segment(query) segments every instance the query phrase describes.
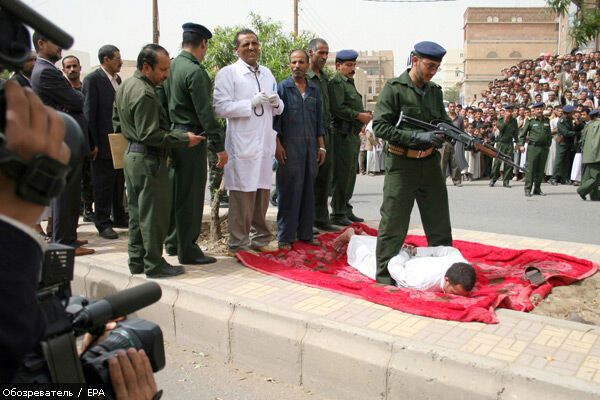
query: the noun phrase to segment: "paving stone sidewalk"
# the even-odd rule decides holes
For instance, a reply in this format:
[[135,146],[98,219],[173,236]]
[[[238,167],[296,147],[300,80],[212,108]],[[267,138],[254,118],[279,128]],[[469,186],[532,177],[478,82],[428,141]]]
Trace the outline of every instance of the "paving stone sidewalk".
[[[514,368],[523,367],[525,371],[538,371],[549,380],[560,384],[561,380],[600,391],[600,327],[587,325],[540,316],[498,309],[499,324],[463,323],[440,320],[408,314],[366,301],[340,294],[292,283],[248,269],[230,257],[219,257],[218,263],[206,266],[186,266],[186,276],[159,281],[171,287],[192,287],[196,291],[222,294],[241,304],[247,301],[260,304],[279,313],[290,313],[308,322],[317,320],[340,324],[351,329],[358,328],[366,336],[380,334],[425,348],[448,350],[457,356],[492,361]],[[600,246],[454,229],[454,238],[519,249],[531,248],[568,254],[600,263]],[[81,239],[88,239],[91,247],[96,249],[96,255],[76,258],[76,269],[87,271],[78,275],[81,280],[98,268],[105,268],[126,278],[128,274],[127,261],[126,234],[114,242],[98,237],[92,224],[82,224],[79,229]],[[423,234],[422,230],[412,227],[409,234]],[[169,262],[176,264],[176,257],[166,257]],[[81,282],[73,286],[85,291]],[[86,288],[92,284],[89,277],[85,283]]]

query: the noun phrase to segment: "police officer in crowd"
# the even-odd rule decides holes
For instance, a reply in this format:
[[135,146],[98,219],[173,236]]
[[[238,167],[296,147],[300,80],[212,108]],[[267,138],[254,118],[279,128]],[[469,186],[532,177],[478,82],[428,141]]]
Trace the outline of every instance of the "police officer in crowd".
[[346,226],[354,222],[361,222],[365,220],[354,215],[350,201],[353,194],[356,179],[358,154],[360,147],[359,133],[363,125],[369,123],[372,118],[371,114],[363,109],[362,96],[358,92],[354,84],[354,78],[356,67],[357,52],[353,50],[341,50],[336,55],[335,63],[337,72],[331,80],[329,88],[331,111],[333,122],[334,163],[331,224]]
[[532,105],[534,117],[526,122],[519,135],[519,139],[520,149],[522,149],[527,139],[527,170],[525,178],[525,197],[531,197],[533,187],[533,194],[538,195],[545,196],[541,189],[541,184],[544,177],[544,171],[551,143],[552,137],[549,119],[543,116],[544,102],[537,102]]
[[600,121],[598,117],[600,110],[596,109],[589,113],[591,121],[586,125],[582,133],[581,145],[582,149],[582,155],[583,171],[580,188],[578,187],[577,192],[582,199],[586,201],[586,197],[589,193],[591,200],[600,201]]
[[575,143],[581,132],[585,124],[581,119],[573,120],[573,114],[575,107],[571,105],[565,105],[563,108],[563,116],[559,121],[557,126],[558,130],[556,153],[554,168],[554,174],[549,182],[555,186],[561,183],[566,184],[570,184],[570,176],[571,166],[575,152]]
[[143,47],[137,58],[137,69],[132,77],[125,81],[116,92],[113,119],[115,132],[121,132],[129,142],[124,158],[124,171],[128,194],[128,206],[130,215],[128,252],[129,258],[129,267],[132,274],[144,273],[151,278],[159,278],[179,275],[185,272],[181,266],[170,266],[162,256],[163,244],[168,233],[172,194],[169,182],[167,166],[168,149],[174,147],[196,146],[205,139],[194,132],[170,128],[166,113],[155,91],[155,87],[163,83],[168,76],[170,64],[169,53],[162,47],[155,44],[149,44]]
[[[517,122],[512,114],[513,106],[507,103],[504,107],[504,116],[499,118],[497,126],[499,131],[499,135],[496,139],[496,146],[499,151],[507,155],[512,159],[514,155],[514,144],[517,143],[519,131]],[[500,176],[500,167],[502,162],[499,158],[494,159],[491,174],[491,180],[488,186],[493,187]],[[512,168],[505,164],[503,174],[503,186],[507,188],[511,187],[509,183],[512,176]]]
[[168,255],[177,255],[181,264],[205,264],[217,262],[215,258],[205,255],[196,242],[200,234],[207,176],[207,145],[217,153],[217,167],[222,169],[227,161],[227,154],[224,150],[223,130],[216,120],[211,100],[212,84],[208,75],[201,62],[205,56],[212,33],[203,25],[186,22],[183,26],[182,51],[171,63],[170,72],[163,89],[167,101],[169,118],[173,128],[193,132],[203,139],[198,146],[177,148],[172,149],[169,170],[173,193],[173,202],[169,232],[165,245]]
[[441,87],[430,81],[438,70],[446,50],[435,42],[420,42],[415,45],[411,56],[412,68],[407,69],[402,75],[387,82],[379,97],[375,111],[373,125],[376,136],[387,141],[385,161],[386,172],[380,222],[376,249],[377,265],[376,281],[387,285],[394,283],[387,268],[388,261],[399,253],[404,241],[408,230],[411,212],[416,200],[429,246],[452,246],[452,237],[447,192],[444,175],[440,167],[440,153],[435,149],[443,146],[443,137],[433,132],[425,132],[399,120],[400,113],[428,122],[443,119],[451,122],[444,107]]

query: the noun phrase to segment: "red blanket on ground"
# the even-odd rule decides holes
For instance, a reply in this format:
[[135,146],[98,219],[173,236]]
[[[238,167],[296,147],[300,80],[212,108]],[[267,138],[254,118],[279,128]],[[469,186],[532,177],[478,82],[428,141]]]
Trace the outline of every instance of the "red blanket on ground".
[[[321,247],[310,246],[300,242],[294,243],[292,250],[257,254],[246,252],[238,252],[237,258],[247,267],[291,281],[356,297],[412,314],[461,322],[476,321],[487,323],[498,323],[494,309],[500,307],[520,311],[530,311],[550,292],[552,287],[567,285],[593,275],[599,267],[590,261],[561,254],[532,250],[516,250],[457,240],[452,243],[474,267],[477,275],[477,283],[469,298],[465,297],[432,292],[425,292],[379,284],[348,265],[345,253],[337,254],[332,247],[332,242],[340,233],[327,233],[319,236]],[[524,271],[529,266],[536,266],[543,274],[547,282],[537,287],[524,279]],[[426,237],[408,235],[405,242],[417,246],[427,246]],[[377,231],[362,224],[354,224],[370,235],[376,235]]]

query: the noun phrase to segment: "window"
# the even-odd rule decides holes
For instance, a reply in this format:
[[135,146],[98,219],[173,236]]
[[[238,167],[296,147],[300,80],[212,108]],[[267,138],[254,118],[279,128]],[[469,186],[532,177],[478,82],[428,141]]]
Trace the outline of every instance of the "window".
[[510,53],[509,57],[512,58],[522,58],[522,57],[521,53],[517,51],[514,51]]
[[486,55],[486,58],[497,58],[498,56],[498,54],[496,52],[492,51],[490,52]]
[[493,22],[495,22],[495,23],[499,22],[499,18],[498,16],[494,16],[493,18]]

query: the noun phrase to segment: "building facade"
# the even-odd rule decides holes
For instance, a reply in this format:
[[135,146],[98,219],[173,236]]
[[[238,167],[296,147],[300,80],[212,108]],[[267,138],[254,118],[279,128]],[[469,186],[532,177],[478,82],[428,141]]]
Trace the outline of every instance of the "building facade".
[[[394,60],[393,51],[389,50],[382,50],[378,51],[360,51],[357,61],[357,71],[355,78],[357,89],[363,96],[365,103],[365,107],[372,110],[383,87],[388,80],[394,77]],[[336,53],[330,53],[326,64],[335,71],[335,59]]]
[[464,60],[460,89],[461,99],[463,103],[469,104],[487,88],[489,82],[499,77],[502,69],[510,67],[525,59],[535,59],[542,53],[563,54],[568,52],[567,34],[567,18],[558,17],[556,13],[548,8],[518,8],[467,8],[464,14],[464,44],[463,48]]

